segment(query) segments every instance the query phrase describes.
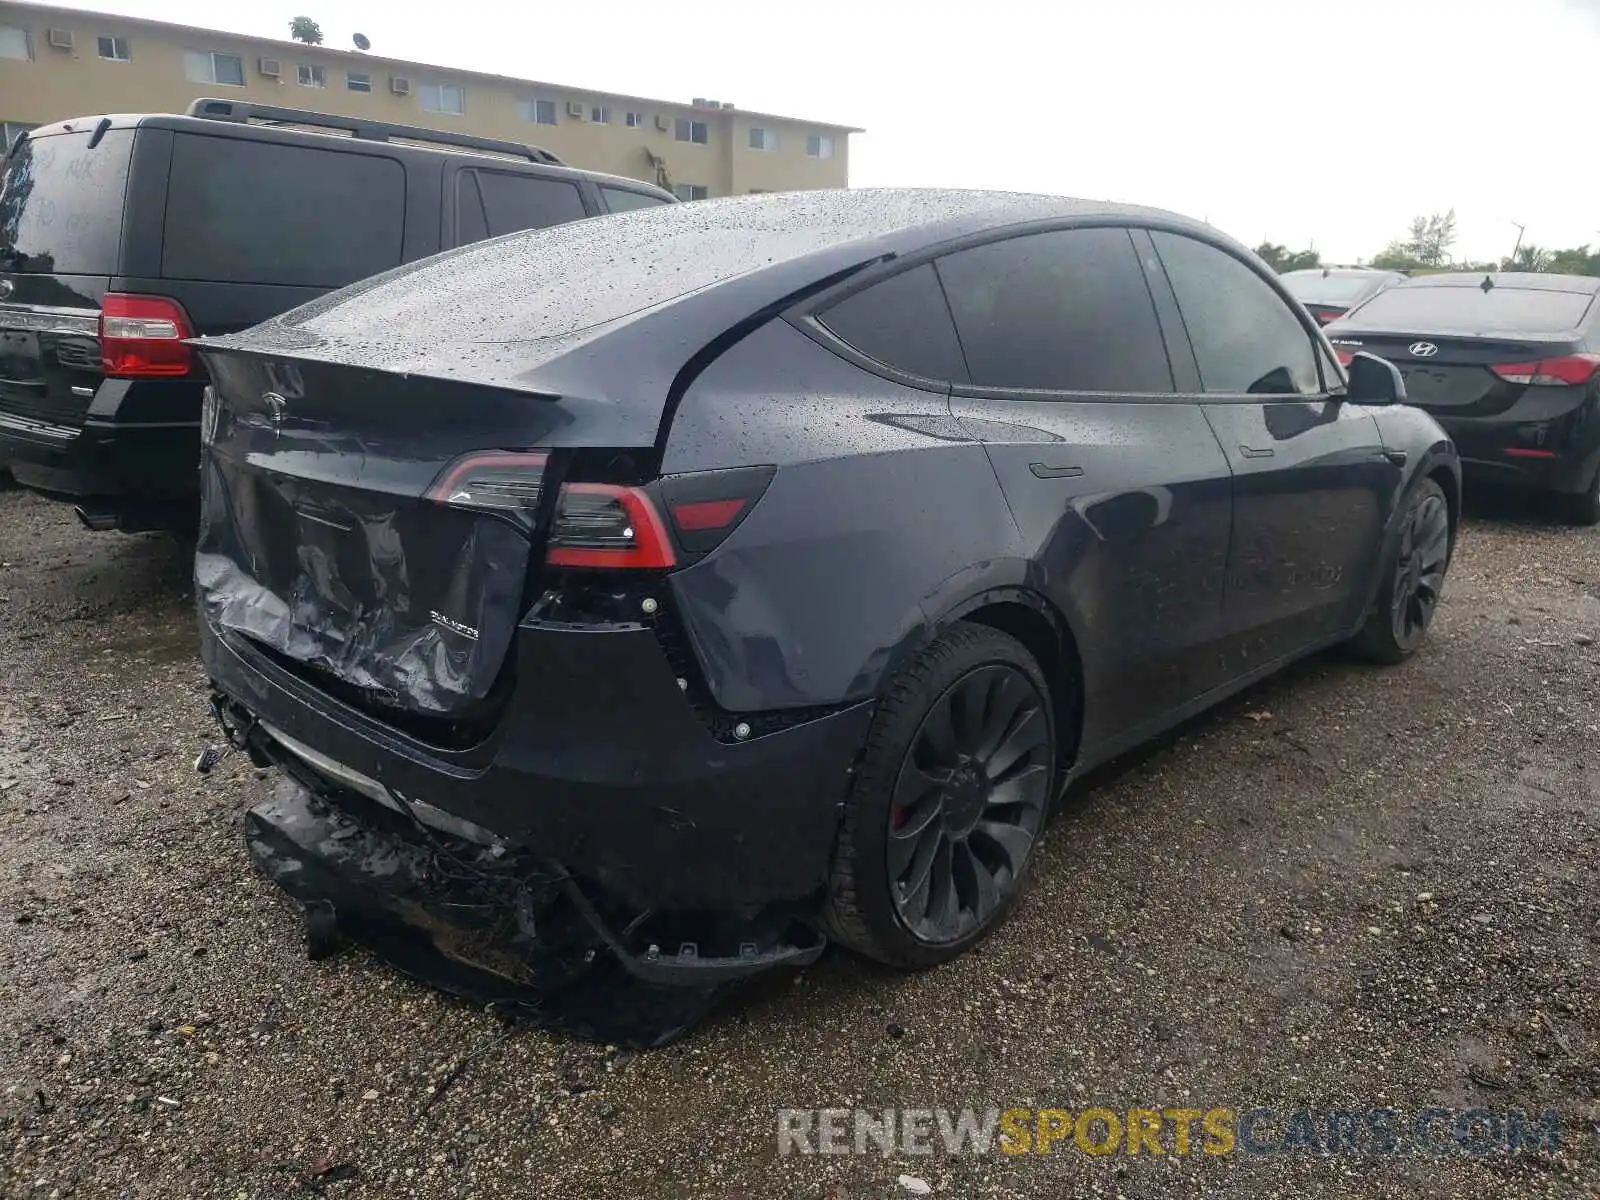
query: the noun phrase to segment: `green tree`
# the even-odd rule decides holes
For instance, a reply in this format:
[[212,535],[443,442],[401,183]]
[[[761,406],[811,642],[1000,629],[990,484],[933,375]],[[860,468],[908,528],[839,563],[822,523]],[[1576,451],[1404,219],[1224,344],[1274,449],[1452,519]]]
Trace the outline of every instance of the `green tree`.
[[1600,251],[1594,251],[1587,243],[1576,248],[1553,251],[1546,269],[1553,273],[1600,276]]
[[1502,261],[1501,269],[1511,271],[1534,272],[1544,272],[1552,270],[1553,253],[1532,243],[1525,243],[1518,247],[1514,255]]
[[304,16],[297,16],[292,19],[289,24],[292,39],[308,44],[320,44],[324,41],[323,34],[318,23],[310,17]]
[[1456,238],[1456,215],[1453,208],[1446,213],[1414,217],[1406,237],[1389,243],[1373,260],[1373,266],[1394,270],[1412,270],[1421,267],[1439,268],[1445,265]]
[[1255,251],[1275,272],[1282,273],[1289,271],[1313,268],[1321,265],[1320,254],[1313,249],[1290,251],[1284,246],[1264,241]]

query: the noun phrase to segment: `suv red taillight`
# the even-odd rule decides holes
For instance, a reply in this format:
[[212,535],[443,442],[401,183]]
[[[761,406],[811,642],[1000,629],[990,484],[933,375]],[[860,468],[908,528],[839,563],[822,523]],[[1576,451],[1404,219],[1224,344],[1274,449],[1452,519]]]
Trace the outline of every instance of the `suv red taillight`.
[[[595,482],[564,481],[557,495],[548,538],[546,562],[554,566],[588,569],[667,569],[694,561],[725,541],[758,502],[776,472],[774,467],[760,466],[669,476],[647,487]],[[545,452],[496,452],[473,453],[450,463],[424,495],[439,504],[502,515],[529,531],[535,527],[549,458]]]
[[1493,365],[1490,369],[1503,380],[1511,383],[1534,386],[1572,386],[1586,384],[1600,369],[1600,355],[1585,353],[1523,363]]
[[106,375],[127,378],[176,377],[189,375],[194,366],[194,356],[184,340],[195,336],[182,306],[167,298],[107,292],[103,299],[99,321],[102,367]]
[[652,500],[642,489],[622,485],[591,483],[564,483],[561,488],[551,529],[546,562],[557,566],[609,569],[644,568],[670,568],[677,562],[670,536]]

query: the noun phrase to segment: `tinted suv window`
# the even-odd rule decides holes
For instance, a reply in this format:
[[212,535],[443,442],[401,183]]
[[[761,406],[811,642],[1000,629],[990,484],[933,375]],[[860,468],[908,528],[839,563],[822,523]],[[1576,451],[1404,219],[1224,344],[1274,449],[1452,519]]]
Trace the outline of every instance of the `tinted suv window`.
[[163,275],[172,278],[333,288],[376,274],[401,263],[405,202],[405,171],[398,161],[382,156],[226,138],[179,134],[175,139],[168,191],[163,252]]
[[601,192],[611,212],[616,213],[657,206],[669,202],[663,198],[622,188],[601,187]]
[[107,130],[93,150],[89,148],[91,133],[64,134],[25,139],[7,164],[0,186],[0,270],[108,275],[117,273],[123,208],[133,136],[132,130]]
[[1151,234],[1170,280],[1190,338],[1205,392],[1233,394],[1315,394],[1321,389],[1313,339],[1289,305],[1270,285],[1241,261],[1215,247],[1184,236],[1156,232]]
[[496,171],[461,171],[458,176],[458,242],[462,243],[532,228],[544,228],[587,216],[578,186],[570,182]]
[[1153,305],[1135,250],[1125,229],[1103,228],[1032,234],[956,252],[937,261],[973,385],[1077,391],[1171,392],[1173,383]]
[[903,371],[941,381],[965,381],[966,375],[950,314],[933,267],[926,264],[890,277],[841,301],[819,315],[821,323],[843,341],[865,356]]

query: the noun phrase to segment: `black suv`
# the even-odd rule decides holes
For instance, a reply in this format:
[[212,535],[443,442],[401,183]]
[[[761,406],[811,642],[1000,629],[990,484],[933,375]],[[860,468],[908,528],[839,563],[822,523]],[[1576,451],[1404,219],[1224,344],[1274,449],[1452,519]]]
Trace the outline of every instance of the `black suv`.
[[343,285],[465,243],[590,216],[674,202],[671,194],[642,182],[567,168],[544,150],[516,143],[222,100],[200,99],[183,115],[103,116],[68,120],[34,130],[13,145],[0,186],[0,460],[24,487],[73,501],[90,528],[194,529],[198,499],[199,418],[206,374],[185,341],[196,335],[236,332]]

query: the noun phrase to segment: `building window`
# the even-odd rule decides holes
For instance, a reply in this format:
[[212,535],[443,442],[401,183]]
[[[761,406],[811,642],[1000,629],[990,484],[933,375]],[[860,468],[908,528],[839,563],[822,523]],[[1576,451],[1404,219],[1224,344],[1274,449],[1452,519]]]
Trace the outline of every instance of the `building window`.
[[463,86],[444,84],[423,84],[419,90],[421,105],[425,111],[455,115],[460,115],[464,113],[465,90]]
[[556,104],[553,100],[523,99],[517,101],[518,110],[523,119],[532,124],[553,126],[557,124],[557,111]]
[[834,153],[834,139],[827,135],[809,135],[807,139],[807,151],[808,156],[819,158],[832,158]]
[[644,126],[644,119],[643,114],[629,111],[625,115],[625,123],[627,128],[637,128]]
[[347,75],[347,90],[354,92],[372,93],[372,83],[370,74],[350,72]]
[[297,63],[297,81],[300,86],[307,87],[321,88],[326,87],[326,81],[325,68],[321,65]]
[[185,76],[192,82],[209,83],[244,87],[243,59],[239,56],[213,52],[184,51]]
[[776,151],[778,147],[776,132],[764,128],[756,127],[751,127],[749,131],[749,147],[754,150],[765,151]]
[[98,54],[101,59],[116,61],[130,61],[131,56],[128,42],[126,38],[116,36],[102,35],[97,38],[98,46]]
[[673,187],[673,194],[681,201],[705,200],[708,196],[708,189],[705,185],[678,184]]
[[592,123],[601,124],[609,124],[611,119],[611,111],[609,105],[593,105],[591,109],[590,119]]
[[0,58],[23,60],[31,59],[29,33],[24,29],[7,25],[0,25]]
[[705,122],[695,121],[688,119],[678,119],[675,123],[675,140],[682,142],[690,142],[704,144],[708,143],[708,128]]

